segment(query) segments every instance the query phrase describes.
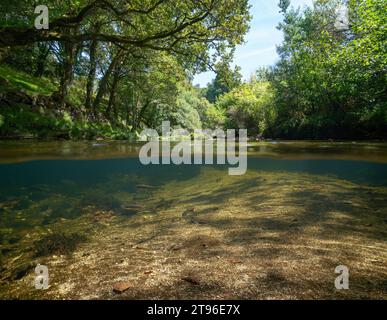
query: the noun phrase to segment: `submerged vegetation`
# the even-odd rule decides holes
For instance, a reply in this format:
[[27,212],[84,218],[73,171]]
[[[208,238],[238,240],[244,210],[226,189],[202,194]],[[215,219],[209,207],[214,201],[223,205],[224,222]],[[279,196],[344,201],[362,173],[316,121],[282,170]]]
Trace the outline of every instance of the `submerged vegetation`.
[[35,257],[39,257],[51,255],[56,254],[68,254],[75,250],[78,244],[85,241],[86,239],[85,235],[76,234],[71,234],[58,233],[54,234],[50,234],[43,237],[35,242],[34,243],[35,253]]

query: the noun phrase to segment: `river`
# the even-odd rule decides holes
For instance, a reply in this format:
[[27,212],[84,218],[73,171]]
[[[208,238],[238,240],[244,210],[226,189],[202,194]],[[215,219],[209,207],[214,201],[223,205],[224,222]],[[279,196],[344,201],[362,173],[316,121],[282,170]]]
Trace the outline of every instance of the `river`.
[[[230,176],[225,165],[142,165],[137,157],[141,144],[122,142],[73,142],[1,141],[0,148],[0,298],[53,299],[181,299],[360,298],[387,299],[387,144],[366,142],[311,142],[283,141],[250,143],[248,147],[248,168],[245,175]],[[335,268],[341,264],[350,269],[350,290],[338,290],[334,288]],[[47,266],[50,274],[49,289],[39,290],[34,287],[35,267],[39,264]],[[124,285],[126,291],[119,295],[113,289],[119,283]]]

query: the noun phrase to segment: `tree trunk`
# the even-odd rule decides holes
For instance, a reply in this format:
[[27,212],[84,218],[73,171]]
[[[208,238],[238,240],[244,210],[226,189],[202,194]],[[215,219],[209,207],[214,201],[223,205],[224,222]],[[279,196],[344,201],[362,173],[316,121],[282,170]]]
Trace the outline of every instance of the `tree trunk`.
[[63,69],[61,81],[60,83],[59,102],[62,107],[64,107],[66,103],[66,98],[68,94],[68,89],[73,79],[73,71],[76,60],[77,50],[77,46],[71,42],[65,41],[63,45]]
[[[86,95],[85,104],[86,110],[92,117],[96,114],[92,108],[92,97],[94,89],[94,82],[96,77],[97,63],[97,62],[98,40],[92,40],[90,44],[89,51],[89,60],[90,58],[89,70],[86,88]],[[100,31],[101,25],[98,23],[92,27],[93,32],[97,33]]]
[[36,68],[34,74],[35,77],[42,77],[44,73],[48,55],[49,55],[50,50],[50,46],[45,43],[41,44],[38,44],[39,52],[37,59]]
[[93,115],[95,110],[91,110],[92,104],[92,96],[94,88],[94,83],[96,74],[97,64],[96,58],[97,48],[98,44],[97,41],[93,40],[90,45],[89,58],[90,56],[90,65],[87,82],[86,91],[86,95],[85,106],[87,111],[92,113]]
[[143,119],[145,112],[150,105],[151,105],[151,101],[147,101],[142,107],[138,113],[137,117],[136,118],[135,124],[133,126],[132,130],[133,132],[137,130],[140,126],[140,124]]
[[93,104],[93,111],[96,112],[106,92],[107,85],[110,77],[116,67],[123,57],[124,50],[120,50],[114,58],[108,68],[100,82],[98,92]]
[[115,106],[115,94],[120,78],[120,73],[119,75],[120,70],[118,69],[119,70],[116,69],[114,73],[113,80],[110,93],[108,105],[106,111],[106,116],[111,119],[110,113],[113,111],[115,116],[117,116],[117,110]]
[[132,130],[130,131],[134,132],[136,131],[138,127],[139,117],[140,107],[139,109],[140,103],[140,99],[137,95],[135,98],[135,102],[133,105],[132,123]]

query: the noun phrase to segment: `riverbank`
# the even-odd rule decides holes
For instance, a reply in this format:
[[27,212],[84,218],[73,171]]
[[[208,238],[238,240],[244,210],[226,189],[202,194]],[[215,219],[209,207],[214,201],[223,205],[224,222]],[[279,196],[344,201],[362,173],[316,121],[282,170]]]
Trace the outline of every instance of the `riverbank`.
[[[86,109],[82,101],[84,93],[75,86],[70,91],[65,102],[60,104],[58,100],[58,83],[48,78],[41,78],[32,76],[26,73],[7,66],[0,66],[0,140],[31,140],[52,141],[60,140],[72,141],[118,140],[137,141],[142,128],[148,127],[146,119],[134,121],[131,117],[139,110],[127,110],[126,116],[119,117],[106,111],[93,114],[90,110]],[[264,134],[257,134],[256,130],[248,130],[250,141],[286,140],[290,137],[303,138],[307,141],[328,141],[332,142],[349,141],[375,141],[386,142],[384,134],[375,134],[365,131],[361,134],[352,134],[338,135],[333,133],[329,135],[297,134],[297,128],[289,129],[286,135]],[[202,115],[203,121],[198,121],[196,126],[190,127],[191,131],[206,125],[206,116]],[[227,127],[225,123],[218,123],[207,128],[219,127]],[[163,120],[168,120],[173,117],[165,113]],[[212,109],[207,105],[208,110],[201,110],[203,114]],[[155,123],[152,128],[159,127]],[[243,127],[239,125],[234,128]],[[187,113],[182,109],[183,114]],[[177,127],[181,127],[180,123]]]

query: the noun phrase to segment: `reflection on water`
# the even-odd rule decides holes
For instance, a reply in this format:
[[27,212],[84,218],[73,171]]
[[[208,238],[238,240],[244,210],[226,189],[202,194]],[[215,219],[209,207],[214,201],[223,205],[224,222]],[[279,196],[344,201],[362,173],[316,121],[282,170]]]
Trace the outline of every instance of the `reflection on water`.
[[[0,279],[9,285],[30,273],[31,262],[35,257],[75,251],[79,243],[83,243],[93,224],[106,224],[108,229],[125,221],[143,216],[151,215],[155,217],[171,210],[184,218],[187,225],[187,234],[193,221],[193,215],[203,203],[210,203],[217,207],[204,207],[200,213],[201,221],[196,221],[198,225],[216,211],[221,222],[231,228],[225,221],[233,218],[229,198],[240,195],[238,208],[245,208],[243,212],[235,211],[234,216],[244,215],[252,219],[253,212],[266,212],[269,218],[272,214],[267,203],[278,197],[286,202],[285,211],[292,212],[292,207],[310,202],[311,215],[321,210],[321,206],[327,206],[344,215],[352,215],[357,205],[362,208],[361,214],[378,214],[377,219],[385,222],[385,212],[387,185],[387,148],[386,144],[354,143],[322,143],[300,142],[250,144],[249,148],[248,173],[240,177],[229,177],[226,166],[176,166],[172,165],[144,166],[136,159],[140,145],[117,142],[101,143],[73,142],[0,142],[0,232],[1,251],[0,258]],[[335,196],[344,189],[353,208],[344,210],[345,204],[339,205],[340,197]],[[268,224],[286,230],[288,223],[276,221]],[[251,208],[250,201],[254,198],[257,205],[261,202],[262,206]],[[385,240],[385,235],[378,230],[376,238]],[[177,187],[182,192],[169,192],[173,186]],[[133,230],[141,230],[142,226],[138,226]],[[262,219],[261,224],[270,223]]]
[[[20,141],[0,141],[0,163],[19,162],[40,159],[88,159],[93,160],[97,159],[122,158],[133,157],[137,158],[141,144],[115,141],[111,142],[74,142],[70,141],[42,142]],[[347,142],[297,142],[269,142],[249,143],[248,151],[250,156],[263,157],[282,159],[319,159],[354,160],[387,163],[387,143]]]

